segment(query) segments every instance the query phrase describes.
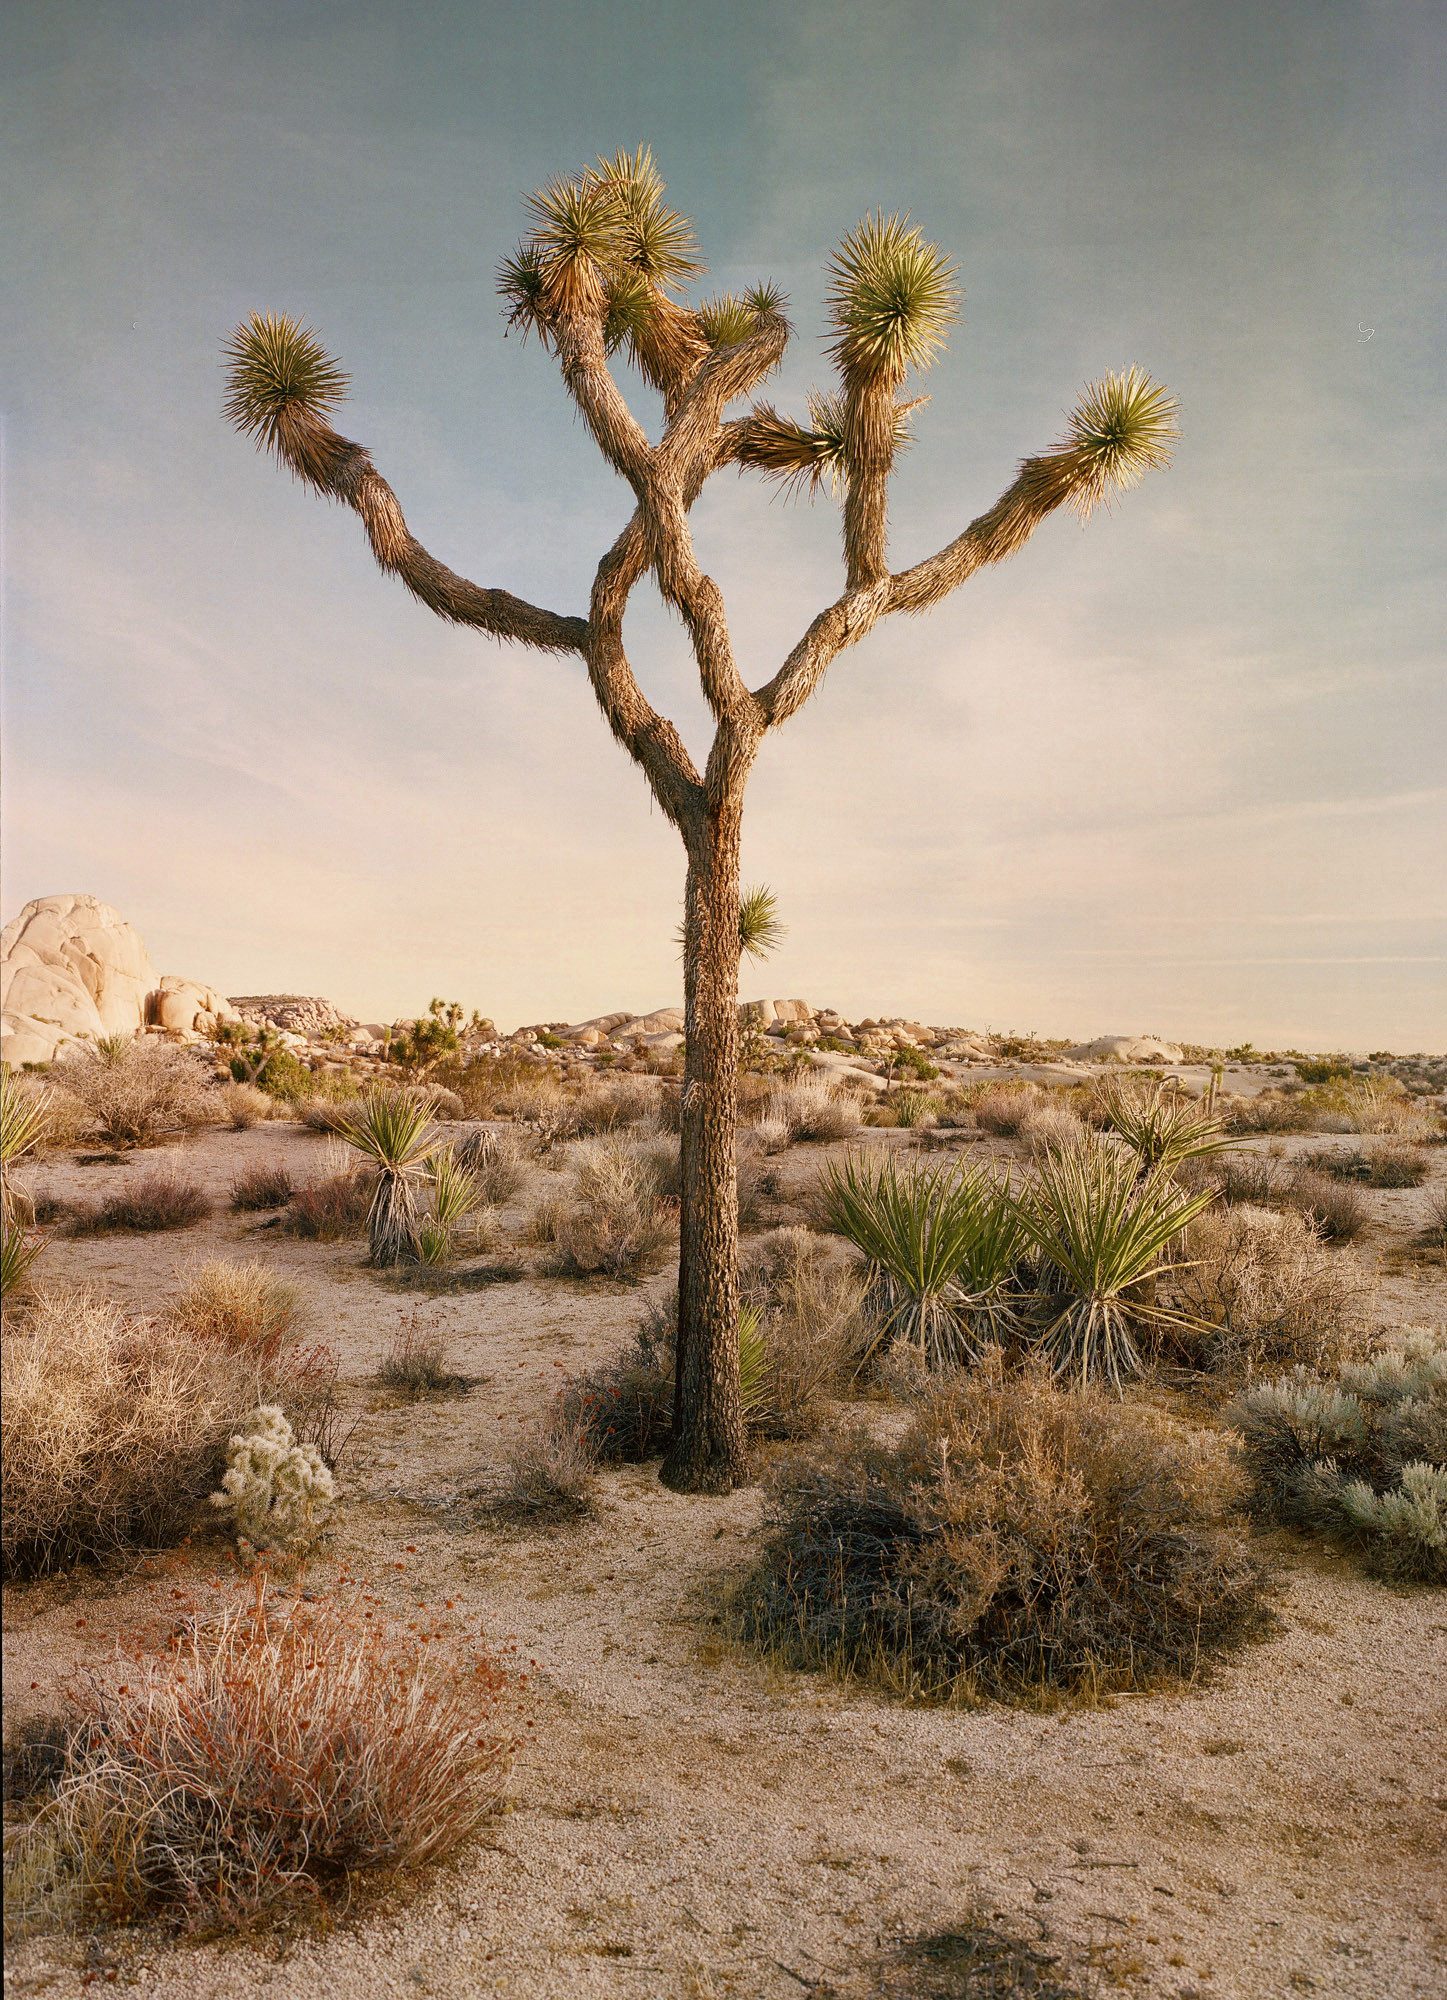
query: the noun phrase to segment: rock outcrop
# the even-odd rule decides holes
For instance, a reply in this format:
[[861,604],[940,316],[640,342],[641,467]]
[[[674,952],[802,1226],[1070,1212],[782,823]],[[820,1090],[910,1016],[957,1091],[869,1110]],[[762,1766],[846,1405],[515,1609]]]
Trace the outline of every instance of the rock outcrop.
[[1074,1046],[1065,1052],[1069,1060],[1093,1063],[1160,1064],[1180,1064],[1183,1060],[1183,1052],[1178,1046],[1167,1044],[1153,1037],[1116,1035],[1099,1037],[1090,1042]]
[[5,1060],[14,1066],[51,1061],[66,1045],[103,1036],[134,1034],[153,1024],[187,1036],[205,1033],[219,1021],[237,1018],[226,1001],[206,985],[174,976],[158,977],[140,935],[114,908],[89,895],[55,895],[32,900],[0,933],[0,1039]]

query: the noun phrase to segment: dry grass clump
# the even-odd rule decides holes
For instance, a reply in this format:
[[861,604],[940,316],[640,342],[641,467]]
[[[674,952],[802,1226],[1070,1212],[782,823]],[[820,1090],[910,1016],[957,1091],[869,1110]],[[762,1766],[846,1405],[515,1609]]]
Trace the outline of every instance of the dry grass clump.
[[127,1147],[149,1143],[162,1134],[211,1122],[217,1113],[218,1095],[202,1062],[188,1050],[155,1038],[130,1039],[117,1036],[67,1050],[52,1067],[52,1080],[82,1106],[90,1123],[113,1145]]
[[1304,1216],[1322,1239],[1329,1242],[1350,1242],[1360,1236],[1369,1225],[1370,1217],[1367,1203],[1359,1187],[1354,1182],[1338,1180],[1309,1170],[1299,1170],[1292,1175],[1286,1196],[1287,1202]]
[[1017,1137],[1029,1118],[1045,1104],[1045,1093],[1032,1083],[1023,1082],[1000,1082],[983,1085],[971,1096],[970,1105],[975,1123],[979,1129],[994,1136]]
[[296,1191],[289,1169],[279,1161],[247,1168],[232,1181],[230,1191],[230,1205],[236,1211],[257,1212],[284,1208],[291,1202]]
[[862,1123],[862,1111],[859,1097],[827,1076],[809,1074],[777,1084],[768,1097],[765,1116],[773,1127],[781,1127],[788,1135],[787,1143],[810,1141],[829,1143],[854,1137]]
[[71,1226],[76,1233],[99,1233],[111,1231],[157,1232],[192,1227],[211,1213],[213,1204],[200,1188],[181,1179],[173,1169],[158,1169],[132,1177],[92,1207],[74,1212]]
[[879,1959],[860,1968],[833,1991],[839,2000],[1092,2000],[1102,1989],[1089,1971],[1070,1965],[1062,1953],[1031,1942],[997,1922],[973,1916],[946,1929],[896,1943]]
[[300,1289],[259,1264],[216,1259],[197,1268],[170,1311],[172,1322],[202,1341],[267,1360],[275,1359],[294,1329],[303,1303]]
[[1435,1251],[1447,1262],[1447,1182],[1433,1190],[1427,1201],[1425,1221],[1419,1240],[1422,1247],[1430,1251]]
[[403,1317],[388,1343],[377,1371],[378,1384],[413,1399],[445,1393],[459,1385],[459,1379],[450,1366],[450,1355],[445,1334],[426,1325],[418,1315],[410,1314]]
[[474,1176],[480,1199],[486,1206],[504,1206],[523,1190],[530,1176],[528,1151],[516,1132],[498,1133],[479,1128],[466,1133],[452,1148],[458,1164]]
[[257,1406],[268,1383],[252,1349],[203,1338],[181,1324],[132,1318],[90,1292],[47,1293],[0,1346],[3,1505],[0,1545],[6,1575],[35,1575],[84,1559],[108,1560],[129,1547],[168,1545],[191,1527],[215,1480],[229,1433]]
[[1009,1377],[995,1360],[928,1400],[898,1443],[881,1444],[860,1433],[783,1466],[772,1483],[772,1526],[760,1560],[738,1594],[733,1611],[739,1631],[785,1664],[864,1677],[905,1698],[970,1702],[988,1698],[1042,1702],[1194,1678],[1214,1659],[1264,1630],[1266,1577],[1235,1512],[1240,1480],[1218,1439],[1177,1430],[1158,1414],[1088,1390],[1062,1392],[1038,1368]]
[[367,1175],[360,1170],[348,1169],[320,1177],[297,1188],[291,1198],[285,1223],[291,1233],[308,1240],[333,1241],[359,1236],[366,1232],[372,1199],[372,1190]]
[[590,1423],[573,1405],[565,1392],[516,1440],[504,1458],[502,1486],[490,1510],[497,1516],[535,1526],[556,1526],[585,1517],[593,1511],[599,1450]]
[[1193,1364],[1225,1375],[1252,1374],[1263,1368],[1299,1363],[1327,1367],[1361,1350],[1368,1334],[1372,1293],[1364,1271],[1351,1254],[1328,1251],[1306,1217],[1294,1212],[1238,1206],[1201,1215],[1191,1226],[1177,1287],[1187,1314],[1171,1333],[1174,1349]]
[[1408,1333],[1367,1361],[1343,1364],[1333,1378],[1304,1367],[1245,1391],[1231,1411],[1255,1485],[1256,1505],[1268,1518],[1344,1538],[1360,1549],[1370,1569],[1393,1580],[1447,1584],[1447,1343],[1440,1334]]
[[1017,1136],[1025,1143],[1032,1154],[1039,1157],[1051,1151],[1077,1145],[1084,1137],[1085,1127],[1075,1110],[1068,1105],[1047,1100],[1028,1109],[1018,1127]]
[[1404,1189],[1418,1186],[1425,1180],[1429,1167],[1429,1156],[1421,1144],[1390,1137],[1371,1148],[1354,1147],[1344,1150],[1320,1148],[1304,1156],[1304,1166],[1313,1173],[1378,1189]]
[[677,1228],[677,1209],[665,1196],[669,1160],[674,1156],[670,1141],[667,1159],[659,1146],[609,1135],[581,1141],[573,1152],[570,1184],[541,1203],[533,1218],[535,1237],[554,1246],[558,1269],[569,1275],[636,1278],[657,1267]]
[[1252,1098],[1228,1098],[1222,1109],[1232,1130],[1242,1132],[1312,1132],[1374,1134],[1431,1137],[1433,1128],[1430,1118],[1396,1077],[1377,1075],[1321,1083],[1298,1089],[1268,1090]]
[[232,1081],[223,1084],[218,1092],[220,1112],[233,1130],[246,1130],[271,1118],[277,1102],[263,1090],[250,1083]]
[[285,1902],[321,1894],[345,1901],[368,1875],[387,1877],[441,1860],[479,1832],[504,1796],[510,1748],[497,1719],[506,1676],[483,1654],[463,1663],[387,1629],[352,1605],[296,1603],[282,1609],[261,1584],[249,1604],[188,1630],[164,1659],[141,1665],[126,1688],[99,1695],[79,1718],[51,1798],[21,1835],[21,1845],[41,1854],[53,1885],[91,1915],[122,1922],[157,1917],[190,1926],[238,1926]]
[[1260,1152],[1231,1151],[1207,1163],[1192,1163],[1192,1170],[1179,1176],[1187,1185],[1212,1185],[1226,1205],[1274,1206],[1286,1201],[1291,1182],[1291,1172],[1278,1151]]
[[315,1133],[334,1136],[339,1134],[349,1114],[349,1100],[318,1095],[303,1099],[297,1107],[297,1115],[304,1126]]
[[753,1427],[769,1437],[802,1438],[818,1431],[832,1400],[848,1393],[875,1338],[866,1307],[867,1287],[864,1272],[839,1245],[801,1226],[786,1226],[761,1235],[748,1246],[741,1264],[741,1302],[757,1315],[760,1354]]

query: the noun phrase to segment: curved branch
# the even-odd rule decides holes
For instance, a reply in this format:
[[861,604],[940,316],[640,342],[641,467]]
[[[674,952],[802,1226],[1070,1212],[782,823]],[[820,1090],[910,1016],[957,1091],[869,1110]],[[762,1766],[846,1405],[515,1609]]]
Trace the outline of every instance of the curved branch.
[[702,780],[676,727],[653,708],[639,688],[621,640],[623,616],[631,590],[648,567],[648,538],[641,513],[637,511],[600,564],[593,585],[586,664],[595,696],[614,735],[641,767],[665,815],[687,837],[703,806]]
[[1003,560],[1018,551],[1047,517],[1075,496],[1079,481],[1068,458],[1057,452],[1024,460],[1015,480],[997,502],[936,555],[890,578],[887,611],[917,612],[926,609],[956,589],[979,568]]
[[889,579],[846,593],[816,617],[771,681],[756,691],[754,698],[764,716],[766,728],[782,723],[807,701],[835,656],[865,637],[888,607]]

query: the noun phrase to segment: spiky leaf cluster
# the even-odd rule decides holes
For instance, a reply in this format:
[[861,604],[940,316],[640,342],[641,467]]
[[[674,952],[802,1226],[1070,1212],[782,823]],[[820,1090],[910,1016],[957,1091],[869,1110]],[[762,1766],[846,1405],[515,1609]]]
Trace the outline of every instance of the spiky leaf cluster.
[[224,415],[242,433],[283,459],[293,460],[297,437],[324,420],[345,398],[350,378],[309,327],[288,315],[253,314],[233,331],[223,349],[229,379]]
[[959,311],[959,292],[952,264],[905,216],[869,215],[845,237],[831,259],[828,307],[836,332],[830,348],[846,378],[901,381],[909,367],[923,368],[932,363]]
[[746,889],[740,899],[739,926],[740,953],[761,961],[776,950],[788,932],[779,915],[777,896],[767,885],[759,884]]
[[[810,423],[804,426],[780,414],[771,404],[758,405],[750,415],[738,452],[738,461],[782,481],[788,490],[806,489],[812,498],[826,480],[837,493],[846,469],[846,415],[843,396],[812,392],[808,399]],[[897,452],[911,443],[910,415],[926,398],[916,398],[896,405],[893,423],[893,449]]]
[[1178,405],[1174,397],[1143,370],[1134,365],[1122,373],[1110,373],[1086,387],[1068,421],[1065,436],[1051,455],[1070,476],[1070,502],[1085,516],[1102,501],[1137,484],[1146,473],[1169,464],[1178,435]]

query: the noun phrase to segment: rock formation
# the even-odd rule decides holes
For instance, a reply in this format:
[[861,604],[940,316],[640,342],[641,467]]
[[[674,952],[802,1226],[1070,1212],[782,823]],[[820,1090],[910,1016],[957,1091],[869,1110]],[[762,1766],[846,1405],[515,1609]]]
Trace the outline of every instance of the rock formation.
[[90,895],[55,895],[32,900],[0,933],[0,1043],[5,1061],[15,1066],[51,1061],[61,1048],[81,1040],[116,1034],[134,1034],[152,1025],[185,1035],[204,1034],[221,1021],[238,1019],[228,1002],[204,984],[170,975],[158,977],[139,934],[111,907]]

